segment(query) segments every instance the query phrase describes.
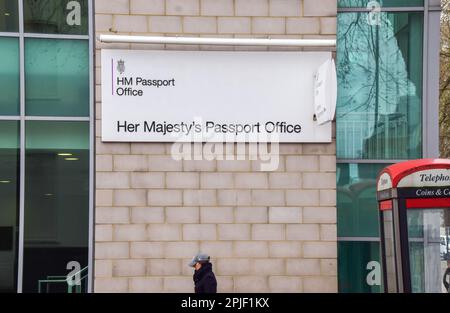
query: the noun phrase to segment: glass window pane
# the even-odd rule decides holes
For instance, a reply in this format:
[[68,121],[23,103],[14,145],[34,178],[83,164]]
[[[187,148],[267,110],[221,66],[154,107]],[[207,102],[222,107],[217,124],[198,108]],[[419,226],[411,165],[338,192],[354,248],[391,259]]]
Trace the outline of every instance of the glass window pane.
[[88,0],[79,0],[75,1],[71,0],[48,0],[42,1],[28,0],[24,0],[24,30],[28,33],[66,34],[80,34],[88,35]]
[[[381,7],[412,7],[423,6],[423,0],[378,0],[377,2],[379,3]],[[353,7],[362,8],[366,8],[369,3],[370,2],[374,2],[371,0],[338,0],[338,7],[341,8],[349,8]]]
[[16,121],[0,121],[0,218],[0,292],[16,292],[17,286],[17,259],[18,253],[19,215],[19,123]]
[[25,68],[26,90],[26,114],[37,116],[89,116],[89,66],[88,41],[78,40],[34,39],[28,38],[25,43]]
[[378,173],[389,164],[338,164],[337,171],[337,191],[338,237],[379,237],[379,222],[378,207],[376,197],[376,180]]
[[380,260],[380,247],[379,242],[346,242],[342,241],[338,243],[338,278],[339,292],[346,293],[379,293],[382,289],[382,278]]
[[[65,276],[71,271],[66,268],[69,262],[78,262],[81,269],[85,268],[88,263],[89,188],[89,122],[79,122],[28,121],[26,125],[26,158],[24,236],[24,267],[23,288],[24,292],[37,292],[39,287],[39,280],[44,280],[49,276]],[[67,283],[41,283],[41,292],[67,292]],[[86,280],[82,280],[82,290],[85,291]]]
[[420,158],[422,154],[422,61],[423,39],[423,13],[393,13],[381,12],[379,24],[370,25],[367,13],[343,13],[338,15],[337,67],[338,75],[338,98],[336,118],[337,136],[337,154],[339,158],[356,159],[407,159]]
[[1,37],[0,42],[0,115],[19,115],[19,100],[20,94],[19,90],[20,86],[19,69],[19,42],[17,38],[13,38]]
[[18,2],[13,0],[0,0],[0,32],[19,32],[18,17]]

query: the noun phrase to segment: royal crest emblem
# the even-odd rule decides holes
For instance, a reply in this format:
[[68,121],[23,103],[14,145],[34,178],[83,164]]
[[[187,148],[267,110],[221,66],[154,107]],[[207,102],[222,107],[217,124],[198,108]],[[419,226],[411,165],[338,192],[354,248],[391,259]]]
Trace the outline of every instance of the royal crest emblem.
[[123,60],[118,60],[117,63],[117,71],[121,74],[123,74],[125,70],[125,61]]

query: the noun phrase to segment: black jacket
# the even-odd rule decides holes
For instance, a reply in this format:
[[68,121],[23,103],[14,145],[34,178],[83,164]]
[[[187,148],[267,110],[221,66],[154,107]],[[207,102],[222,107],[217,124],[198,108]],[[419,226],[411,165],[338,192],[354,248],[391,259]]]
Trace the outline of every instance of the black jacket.
[[449,291],[450,293],[449,286],[449,282],[447,282],[447,279],[446,279],[449,274],[450,276],[450,267],[448,267],[445,272],[443,278],[443,283],[448,293]]
[[214,274],[212,270],[212,264],[208,262],[203,264],[199,270],[194,272],[193,278],[195,285],[195,293],[217,293],[217,282]]

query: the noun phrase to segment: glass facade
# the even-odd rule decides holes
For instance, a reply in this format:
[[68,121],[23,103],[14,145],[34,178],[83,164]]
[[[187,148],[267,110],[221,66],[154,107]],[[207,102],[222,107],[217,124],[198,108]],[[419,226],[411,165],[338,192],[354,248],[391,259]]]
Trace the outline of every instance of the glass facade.
[[[421,158],[423,154],[422,126],[424,19],[422,0],[407,1],[401,0],[390,0],[378,1],[380,10],[374,10],[373,2],[362,0],[340,0],[338,3],[339,11],[337,19],[337,52],[338,98],[336,112],[336,140],[338,164],[337,172],[338,254],[338,279],[340,292],[382,292],[382,277],[380,251],[379,215],[376,197],[376,179],[381,169],[392,163],[402,160]],[[395,256],[390,255],[388,269],[391,273]],[[414,6],[414,13],[407,10]]]
[[[9,0],[0,2],[0,87],[0,206],[0,292],[87,292],[89,284],[89,222],[91,214],[91,196],[93,171],[90,166],[92,157],[92,141],[90,115],[93,100],[91,95],[92,55],[89,51],[89,1],[62,1]],[[24,21],[23,26],[18,23],[21,13]]]

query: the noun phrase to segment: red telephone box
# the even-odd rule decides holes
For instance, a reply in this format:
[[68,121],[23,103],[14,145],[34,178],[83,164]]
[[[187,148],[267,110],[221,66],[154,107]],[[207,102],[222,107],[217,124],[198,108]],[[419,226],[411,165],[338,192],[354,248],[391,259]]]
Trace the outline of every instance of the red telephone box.
[[383,278],[385,292],[430,292],[435,293],[448,292],[448,283],[450,272],[450,160],[444,159],[421,159],[395,164],[387,167],[380,172],[377,181],[377,196],[379,208]]

